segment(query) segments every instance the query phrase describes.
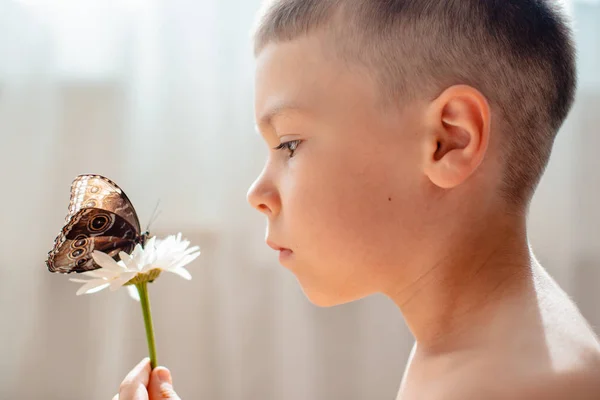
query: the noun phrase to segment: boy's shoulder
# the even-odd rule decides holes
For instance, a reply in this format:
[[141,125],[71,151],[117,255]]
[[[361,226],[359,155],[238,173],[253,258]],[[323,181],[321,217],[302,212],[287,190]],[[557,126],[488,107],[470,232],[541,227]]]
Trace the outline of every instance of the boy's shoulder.
[[482,353],[472,364],[466,364],[464,369],[458,368],[453,382],[448,382],[449,387],[463,387],[464,393],[459,389],[456,396],[443,398],[448,400],[457,399],[482,399],[497,400],[512,399],[516,400],[534,399],[557,400],[570,399],[577,400],[600,399],[600,347],[594,333],[575,308],[564,310],[560,314],[564,319],[542,323],[537,334],[531,336],[524,332],[513,331],[514,341],[509,338],[503,343],[498,343],[497,349]]
[[550,371],[540,374],[534,374],[526,380],[521,376],[511,377],[510,371],[504,372],[504,376],[488,374],[484,371],[474,371],[463,379],[454,379],[441,385],[441,389],[438,393],[439,397],[430,400],[467,400],[471,399],[502,400],[528,400],[533,399],[556,400],[600,400],[600,359],[599,361],[576,370],[564,371]]
[[484,399],[493,400],[525,400],[534,399],[557,400],[600,400],[600,348],[597,341],[587,326],[575,323],[566,327],[564,322],[555,326],[545,326],[546,334],[539,337],[537,346],[531,341],[521,342],[517,347],[508,340],[509,346],[505,347],[499,344],[496,351],[485,352],[473,357],[473,362],[465,362],[462,367],[455,363],[455,372],[448,374],[441,387],[440,395],[445,392],[439,399],[450,400]]
[[529,311],[524,303],[507,313],[505,318],[496,318],[502,323],[479,327],[488,339],[481,345],[474,345],[475,341],[470,340],[471,346],[461,350],[447,352],[434,357],[423,356],[415,346],[397,400],[467,400],[471,399],[502,400],[540,399],[549,400],[600,400],[600,342],[573,302],[563,294],[556,291],[550,291],[540,295],[543,300],[541,305]]

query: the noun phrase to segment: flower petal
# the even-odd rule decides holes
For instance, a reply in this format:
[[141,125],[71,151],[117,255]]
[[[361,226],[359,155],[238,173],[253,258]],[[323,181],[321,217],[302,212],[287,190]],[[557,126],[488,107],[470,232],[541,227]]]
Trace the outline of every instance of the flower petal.
[[112,257],[105,253],[95,250],[92,254],[93,259],[97,264],[106,269],[117,272],[121,272],[123,269]]
[[126,267],[127,266],[132,263],[132,257],[128,254],[125,252],[121,251],[120,253],[119,251],[119,257]]
[[148,249],[153,250],[155,250],[156,237],[154,236],[147,240],[147,241],[145,245],[144,246],[144,250]]
[[90,280],[86,280],[74,278],[71,278],[68,280],[76,283],[86,283],[90,282]]
[[79,288],[79,289],[76,293],[76,295],[78,295],[94,293],[103,289],[109,286],[109,285],[110,284],[103,280],[97,279],[87,282],[86,284]]
[[117,290],[130,280],[136,275],[137,275],[137,272],[125,272],[127,273],[122,273],[119,277],[115,279],[110,282],[110,290],[113,291]]
[[136,288],[135,285],[130,285],[126,287],[129,295],[135,300],[139,302],[140,300],[139,293]]
[[141,245],[141,244],[138,243],[131,254],[132,260],[132,262],[130,266],[132,269],[136,269],[139,270],[142,263],[143,263],[144,251]]
[[140,256],[144,251],[144,249],[140,243],[139,243],[137,244],[136,244],[131,253],[131,257],[135,258]]
[[187,255],[195,252],[198,251],[200,255],[200,247],[198,246],[194,246],[190,248],[189,248],[183,252],[183,255]]
[[108,287],[108,284],[104,284],[99,286],[98,286],[91,289],[87,290],[86,294],[92,294],[100,291]]
[[197,258],[200,254],[200,252],[198,252],[193,254],[185,256],[181,261],[176,264],[175,268],[179,268],[184,266],[190,263]]
[[168,272],[171,272],[178,275],[183,278],[187,280],[191,280],[192,278],[191,274],[185,268],[181,267],[182,268],[177,268],[168,270]]
[[116,275],[116,273],[110,270],[104,269],[105,268],[100,268],[100,269],[89,271],[84,272],[83,275],[99,279],[110,279]]
[[133,252],[132,250],[131,256],[134,258],[139,256],[143,251],[142,245],[139,242],[134,248]]

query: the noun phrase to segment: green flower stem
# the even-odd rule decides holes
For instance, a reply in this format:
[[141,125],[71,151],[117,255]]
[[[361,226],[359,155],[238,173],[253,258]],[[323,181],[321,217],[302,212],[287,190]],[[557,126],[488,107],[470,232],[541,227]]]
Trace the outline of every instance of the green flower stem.
[[157,361],[155,341],[153,325],[148,293],[147,284],[148,282],[145,281],[135,284],[139,294],[144,320],[147,339],[148,347],[151,363],[151,368],[154,369],[157,365]]

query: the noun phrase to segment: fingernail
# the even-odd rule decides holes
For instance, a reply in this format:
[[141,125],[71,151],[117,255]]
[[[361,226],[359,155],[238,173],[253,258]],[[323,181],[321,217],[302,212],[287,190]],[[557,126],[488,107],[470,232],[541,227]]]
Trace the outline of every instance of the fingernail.
[[158,377],[161,383],[172,383],[171,378],[171,376],[169,370],[163,367],[162,367],[157,371]]

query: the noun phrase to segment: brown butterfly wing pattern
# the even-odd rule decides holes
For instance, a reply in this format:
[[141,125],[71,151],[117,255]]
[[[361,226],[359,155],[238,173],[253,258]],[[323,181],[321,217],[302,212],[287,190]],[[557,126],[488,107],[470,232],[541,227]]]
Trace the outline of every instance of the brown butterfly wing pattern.
[[69,207],[69,213],[66,218],[68,222],[74,214],[82,208],[97,208],[110,211],[122,217],[134,227],[140,233],[140,224],[136,213],[131,202],[126,195],[118,186],[118,185],[107,178],[97,175],[81,175],[75,178],[71,186],[71,195]]
[[140,234],[140,229],[138,217],[131,203],[125,194],[115,183],[104,177],[97,175],[81,175],[74,180],[71,189],[71,198],[65,226],[55,240],[53,249],[49,252],[46,263],[49,271],[62,273],[83,272],[101,268],[93,261],[92,252],[98,250],[106,253],[119,261],[118,252],[123,251],[130,254],[136,244],[145,242],[146,234]]

